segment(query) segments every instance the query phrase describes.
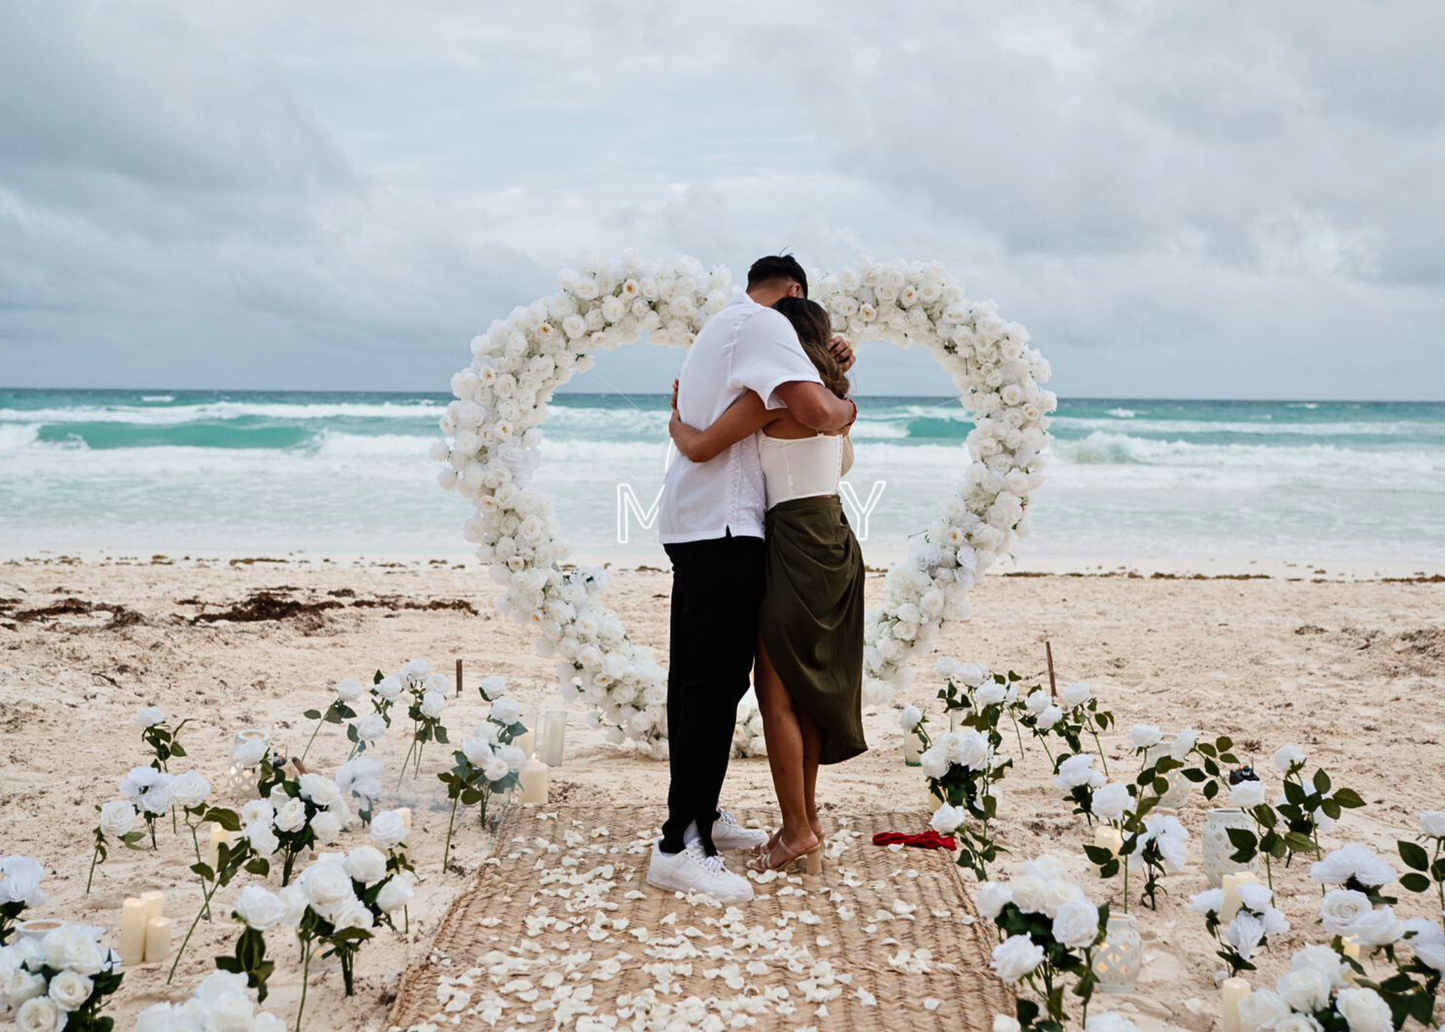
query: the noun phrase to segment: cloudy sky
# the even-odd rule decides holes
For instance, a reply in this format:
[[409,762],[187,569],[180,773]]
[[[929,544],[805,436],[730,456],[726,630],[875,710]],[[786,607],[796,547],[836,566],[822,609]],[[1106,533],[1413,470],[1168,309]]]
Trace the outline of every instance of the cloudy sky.
[[[740,270],[757,254],[787,247],[816,268],[837,267],[860,256],[941,259],[1035,335],[1064,395],[1445,398],[1445,70],[1438,58],[1445,4],[1174,4],[1143,2],[969,4],[578,2],[199,0],[18,0],[0,5],[0,385],[438,390],[467,358],[466,340],[500,313],[553,289],[557,270],[584,253],[690,254]],[[865,391],[934,391],[927,357],[873,345],[860,368]],[[649,389],[672,375],[677,354],[639,346],[611,357],[594,388]]]

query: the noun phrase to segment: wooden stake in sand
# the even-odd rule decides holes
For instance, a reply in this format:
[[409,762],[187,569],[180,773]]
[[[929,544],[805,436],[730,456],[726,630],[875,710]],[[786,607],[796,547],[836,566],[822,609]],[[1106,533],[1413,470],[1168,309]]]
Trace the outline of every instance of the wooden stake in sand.
[[463,660],[459,658],[455,662],[455,669],[456,697],[460,697],[462,691],[463,677]]
[[1054,664],[1050,642],[1046,638],[1045,643],[1048,671],[1050,686],[1050,694],[1051,700],[1057,700],[1057,695],[1056,680]]

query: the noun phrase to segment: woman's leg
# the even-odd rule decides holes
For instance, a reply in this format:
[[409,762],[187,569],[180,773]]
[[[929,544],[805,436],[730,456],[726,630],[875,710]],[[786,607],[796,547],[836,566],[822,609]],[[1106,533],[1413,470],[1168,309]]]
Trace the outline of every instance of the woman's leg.
[[822,741],[822,730],[805,712],[797,711],[803,746],[803,784],[805,815],[811,830],[820,841],[823,836],[823,826],[817,811],[816,800],[816,788]]
[[784,824],[780,832],[780,845],[789,853],[804,852],[818,841],[810,826],[805,795],[805,738],[790,697],[760,640],[757,654],[756,689],[760,711],[762,715],[769,762]]

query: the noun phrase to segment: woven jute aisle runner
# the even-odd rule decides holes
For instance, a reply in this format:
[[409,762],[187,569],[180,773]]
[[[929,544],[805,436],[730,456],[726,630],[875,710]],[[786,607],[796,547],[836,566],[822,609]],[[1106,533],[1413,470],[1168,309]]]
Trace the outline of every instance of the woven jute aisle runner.
[[[918,814],[861,814],[833,820],[823,875],[763,875],[751,903],[726,908],[688,900],[646,886],[646,866],[662,813],[647,807],[604,808],[510,807],[497,834],[498,849],[444,918],[427,961],[404,972],[390,1023],[397,1029],[632,1028],[908,1030],[943,1029],[989,1032],[994,1013],[1013,1013],[1012,998],[987,968],[994,937],[990,925],[980,921],[951,853],[911,849],[896,851],[870,844],[876,830],[913,830]],[[774,825],[775,813],[736,814],[740,821]]]

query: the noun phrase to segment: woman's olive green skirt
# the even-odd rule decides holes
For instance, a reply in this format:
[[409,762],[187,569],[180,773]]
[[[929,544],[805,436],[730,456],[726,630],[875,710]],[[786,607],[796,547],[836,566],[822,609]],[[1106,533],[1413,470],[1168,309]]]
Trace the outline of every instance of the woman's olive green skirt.
[[766,518],[765,590],[760,615],[760,638],[796,709],[810,717],[822,730],[821,764],[839,763],[867,751],[861,715],[865,569],[862,554],[836,495],[787,500],[767,511]]

